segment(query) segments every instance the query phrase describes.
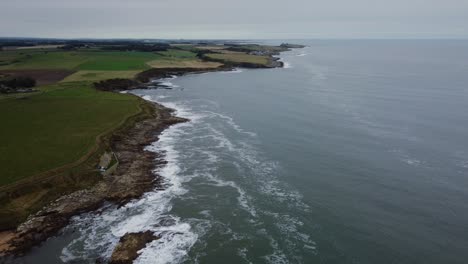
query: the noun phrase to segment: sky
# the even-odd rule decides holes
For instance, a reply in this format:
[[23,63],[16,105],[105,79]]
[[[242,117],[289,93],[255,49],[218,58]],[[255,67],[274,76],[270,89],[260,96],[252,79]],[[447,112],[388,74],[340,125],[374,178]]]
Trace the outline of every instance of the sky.
[[292,39],[377,38],[468,38],[468,0],[281,0],[102,0],[0,0],[0,37],[93,38],[144,38],[167,39]]

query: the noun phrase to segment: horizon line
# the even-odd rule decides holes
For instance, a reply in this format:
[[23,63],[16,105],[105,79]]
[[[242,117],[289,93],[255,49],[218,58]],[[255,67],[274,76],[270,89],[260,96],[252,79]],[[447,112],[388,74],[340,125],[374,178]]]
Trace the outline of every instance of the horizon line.
[[177,41],[185,41],[208,40],[214,41],[216,40],[220,41],[263,40],[468,40],[468,36],[466,37],[362,37],[353,38],[339,37],[326,37],[322,38],[318,37],[298,38],[156,38],[134,37],[111,37],[107,38],[93,37],[46,37],[24,36],[0,36],[0,39],[33,39],[56,40],[154,40]]

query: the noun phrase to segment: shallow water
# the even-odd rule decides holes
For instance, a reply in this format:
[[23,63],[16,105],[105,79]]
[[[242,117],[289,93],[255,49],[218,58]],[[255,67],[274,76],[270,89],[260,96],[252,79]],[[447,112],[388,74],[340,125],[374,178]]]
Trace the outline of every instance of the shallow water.
[[142,252],[136,263],[286,263],[464,263],[468,257],[468,143],[468,41],[389,41],[305,41],[309,47],[285,53],[281,56],[288,68],[265,70],[238,70],[234,72],[200,74],[165,80],[172,90],[140,90],[135,93],[149,100],[155,101],[177,110],[177,115],[189,118],[191,122],[175,125],[163,132],[159,141],[148,147],[151,151],[164,151],[169,164],[158,172],[166,179],[166,190],[146,194],[143,198],[120,208],[108,204],[98,213],[90,213],[75,218],[59,237],[53,238],[18,263],[93,263],[97,257],[108,258],[119,237],[126,233],[150,229],[162,235],[162,239],[149,244]]

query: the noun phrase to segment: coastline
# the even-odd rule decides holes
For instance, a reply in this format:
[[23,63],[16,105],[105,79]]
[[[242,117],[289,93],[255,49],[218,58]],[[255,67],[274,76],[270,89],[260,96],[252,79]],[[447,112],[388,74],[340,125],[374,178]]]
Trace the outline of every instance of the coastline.
[[[144,194],[154,189],[161,188],[161,176],[153,172],[157,168],[163,166],[167,163],[159,153],[150,152],[144,148],[157,141],[161,132],[173,124],[190,121],[173,115],[174,110],[153,102],[141,98],[144,109],[149,115],[145,119],[135,122],[133,127],[127,127],[124,132],[113,135],[111,140],[112,148],[119,161],[119,165],[114,173],[105,176],[104,179],[91,188],[77,191],[61,197],[30,217],[14,231],[8,231],[0,233],[0,257],[7,256],[11,258],[25,254],[33,247],[38,245],[50,237],[58,234],[61,229],[68,225],[71,217],[100,208],[105,201],[109,201],[121,205],[140,197]],[[152,69],[141,73],[137,78],[139,86],[130,86],[123,90],[144,88],[140,84],[147,85],[151,82],[169,77],[211,72],[226,71],[232,71],[238,68],[232,65],[227,65],[212,69],[189,68],[181,69]],[[128,254],[139,256],[135,253],[148,243],[158,238],[153,236],[149,240],[147,232],[138,233],[126,234],[115,249],[128,249],[127,246],[120,244],[133,240],[125,238],[129,236],[135,241],[140,239],[146,240]],[[270,68],[280,68],[286,66],[279,58],[271,56],[272,61],[278,62]],[[250,65],[238,65],[244,68],[262,68]],[[124,262],[110,262],[113,263],[132,263],[134,258]],[[109,80],[109,84],[113,84],[113,80]],[[110,89],[115,92],[120,89]],[[121,255],[117,251],[116,255]]]
[[[39,245],[50,237],[58,234],[61,229],[68,225],[71,218],[82,213],[98,210],[107,201],[122,205],[145,194],[153,189],[161,188],[161,177],[154,172],[155,169],[166,164],[166,162],[159,153],[152,152],[144,149],[156,141],[163,130],[174,124],[190,121],[186,119],[172,115],[175,110],[140,97],[143,107],[142,111],[150,115],[143,120],[136,121],[133,127],[125,128],[123,132],[112,135],[111,145],[119,161],[117,170],[89,189],[79,190],[59,198],[31,216],[14,230],[0,232],[0,258],[12,259],[25,254],[32,248]],[[141,80],[148,85],[151,80],[158,80],[173,76],[181,76],[189,74],[197,74],[222,71],[234,71],[233,67],[221,67],[213,69],[156,69],[145,73]],[[130,90],[144,88],[139,85],[124,90]],[[112,84],[114,80],[109,80]]]
[[159,134],[169,126],[189,120],[173,116],[173,110],[152,102],[144,100],[144,111],[151,116],[143,120],[136,122],[134,126],[121,133],[112,136],[112,147],[119,161],[119,165],[114,173],[105,176],[103,180],[91,188],[77,191],[61,197],[30,217],[15,230],[2,232],[2,237],[0,246],[1,252],[4,256],[19,256],[25,253],[30,249],[56,234],[69,223],[70,218],[81,213],[97,210],[106,200],[121,205],[133,199],[137,198],[154,188],[159,188],[161,178],[153,172],[158,166],[163,166],[166,162],[156,153],[145,150],[146,146],[158,140]]

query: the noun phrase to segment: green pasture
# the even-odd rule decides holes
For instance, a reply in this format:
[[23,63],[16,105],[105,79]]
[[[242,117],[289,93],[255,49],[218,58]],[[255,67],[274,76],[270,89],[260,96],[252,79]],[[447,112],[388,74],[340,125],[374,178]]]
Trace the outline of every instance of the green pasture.
[[89,152],[96,143],[97,136],[115,128],[130,116],[137,114],[140,110],[138,99],[133,96],[123,94],[103,92],[93,89],[90,83],[81,82],[81,83],[55,84],[43,88],[41,93],[28,96],[7,98],[0,100],[0,120],[2,124],[0,131],[0,185],[12,183],[23,178],[65,165],[76,161]]

